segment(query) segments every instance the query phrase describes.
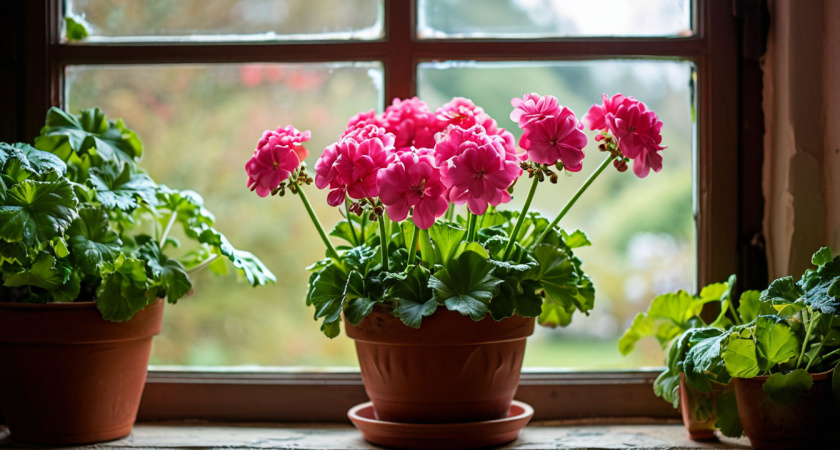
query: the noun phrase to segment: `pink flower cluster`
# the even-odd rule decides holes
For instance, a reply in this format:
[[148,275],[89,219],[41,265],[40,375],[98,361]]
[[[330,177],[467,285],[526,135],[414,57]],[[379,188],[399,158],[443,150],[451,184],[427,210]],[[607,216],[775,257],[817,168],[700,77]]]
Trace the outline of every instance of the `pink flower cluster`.
[[248,176],[247,186],[261,197],[265,197],[282,182],[290,177],[308,155],[308,150],[301,144],[310,139],[310,131],[301,132],[291,126],[277,128],[275,131],[266,130],[258,143],[253,155],[246,164],[246,172]]
[[638,177],[643,178],[647,176],[652,168],[657,173],[662,169],[662,156],[658,153],[666,147],[661,145],[662,138],[661,131],[663,124],[652,110],[648,110],[645,104],[632,97],[626,97],[620,93],[610,97],[603,93],[601,106],[594,103],[583,119],[591,130],[599,130],[611,133],[618,141],[619,148],[623,156],[633,159],[633,171]]
[[582,170],[583,150],[587,143],[587,139],[582,130],[583,126],[572,111],[568,108],[560,105],[557,99],[551,95],[543,97],[532,92],[520,98],[511,99],[511,104],[514,108],[510,116],[511,120],[515,121],[524,132],[520,140],[520,146],[527,151],[528,158],[535,163],[553,165],[560,161],[568,171],[575,172]]

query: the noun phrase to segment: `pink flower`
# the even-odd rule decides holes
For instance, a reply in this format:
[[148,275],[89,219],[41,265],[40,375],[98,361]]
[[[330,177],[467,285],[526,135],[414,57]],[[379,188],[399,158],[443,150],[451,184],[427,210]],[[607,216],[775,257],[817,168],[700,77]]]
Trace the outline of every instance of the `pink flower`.
[[662,169],[662,157],[658,152],[667,147],[662,146],[661,129],[663,125],[654,112],[646,109],[645,105],[641,102],[636,102],[631,104],[621,104],[613,115],[608,113],[605,118],[610,132],[618,139],[619,147],[623,155],[633,159],[633,171],[638,177],[643,178],[647,176],[652,168],[656,173]]
[[582,130],[582,126],[572,111],[564,106],[557,115],[547,117],[543,120],[530,122],[524,128],[524,133],[520,140],[520,146],[526,150],[531,160],[536,163],[553,165],[559,160],[563,163],[566,169],[572,172],[576,172],[582,169],[582,161],[584,157],[583,149],[587,143],[587,139]]
[[422,229],[428,229],[434,224],[435,219],[443,215],[448,209],[448,201],[443,197],[446,188],[441,181],[440,173],[434,162],[434,158],[430,154],[418,155],[410,151],[405,151],[389,167],[378,172],[378,182],[381,200],[386,206],[386,211],[391,220],[402,221],[407,217],[410,209],[414,208],[412,217],[416,225]]
[[510,115],[511,121],[518,122],[518,127],[523,128],[528,124],[534,121],[543,120],[548,117],[559,115],[561,110],[558,101],[555,97],[548,95],[544,97],[534,93],[524,95],[522,98],[513,98],[510,103],[514,108]]
[[[473,214],[483,215],[489,205],[496,206],[501,203],[509,202],[511,198],[507,190],[514,181],[523,173],[517,162],[509,159],[499,139],[485,135],[469,132],[482,129],[476,126],[464,135],[469,137],[458,145],[457,154],[447,159],[441,167],[442,182],[449,188],[447,194],[449,201],[458,205],[466,203]],[[458,132],[453,129],[450,136]]]
[[394,147],[395,138],[394,134],[389,132],[383,127],[372,124],[367,124],[345,132],[341,137],[340,140],[344,140],[348,139],[353,140],[359,143],[369,139],[376,138],[380,139],[385,147]]
[[404,100],[394,99],[392,105],[387,107],[383,117],[384,127],[396,136],[395,148],[412,147],[433,147],[435,143],[435,133],[439,131],[440,125],[434,115],[429,109],[427,104],[416,97]]
[[345,131],[345,134],[357,128],[361,128],[367,125],[375,125],[381,127],[385,125],[384,119],[376,114],[372,108],[370,111],[359,113],[355,115],[348,121],[348,125]]
[[250,158],[245,167],[248,178],[248,186],[252,191],[256,191],[259,196],[265,197],[282,182],[290,177],[299,166],[301,161],[308,155],[308,151],[300,144],[310,139],[311,132],[307,131],[301,132],[290,126],[279,128],[275,131],[265,131],[258,143],[254,155]]
[[610,97],[602,93],[602,105],[593,104],[590,108],[587,114],[583,117],[582,122],[588,125],[590,130],[607,130],[606,118],[607,114],[614,114],[621,105],[631,105],[635,103],[641,103],[633,97],[626,97],[619,93]]
[[484,112],[483,108],[477,106],[469,99],[461,97],[455,97],[449,102],[445,104],[436,110],[436,116],[442,125],[438,131],[443,131],[449,126],[453,126],[465,129],[469,129],[476,125],[482,125],[488,134],[493,135],[499,133],[496,121]]
[[376,182],[378,172],[389,165],[394,158],[393,147],[385,145],[380,137],[373,137],[360,142],[353,139],[344,139],[327,147],[316,163],[315,168],[316,172],[315,183],[320,190],[329,187],[328,203],[332,206],[340,206],[344,201],[345,195],[355,199],[379,196],[379,189]]

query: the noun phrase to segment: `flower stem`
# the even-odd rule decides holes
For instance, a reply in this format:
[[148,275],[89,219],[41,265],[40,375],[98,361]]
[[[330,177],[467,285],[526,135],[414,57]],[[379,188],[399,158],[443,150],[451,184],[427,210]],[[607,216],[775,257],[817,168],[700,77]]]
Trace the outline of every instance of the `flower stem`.
[[533,180],[527,197],[524,205],[511,234],[503,255],[502,261],[506,261],[511,254],[514,247],[514,244],[517,238],[533,199],[537,187],[539,182],[539,178],[536,173],[533,173]]
[[413,264],[416,256],[416,250],[418,246],[419,240],[419,234],[420,236],[419,228],[415,223],[414,228],[412,235],[412,242],[409,248],[409,253],[406,268],[406,270],[409,270]]
[[475,236],[477,220],[477,216],[469,211],[468,214],[468,226],[467,241],[471,241],[475,240]]
[[187,271],[188,275],[191,275],[207,267],[219,257],[218,254],[214,254],[209,257],[200,263],[196,266],[192,268]]
[[[803,342],[802,346],[795,368],[799,368],[800,365],[805,352],[806,347],[807,347],[814,324],[816,321],[812,315],[809,319],[809,322],[805,338]],[[818,314],[816,311],[814,315]]]
[[171,215],[167,225],[162,234],[160,240],[160,247],[162,250],[166,242],[167,237],[177,218],[177,212],[173,211]]
[[293,177],[289,179],[290,183],[295,186],[297,192],[320,236],[327,248],[328,253],[330,257],[337,260],[340,258],[338,252],[328,238],[327,234],[324,229],[303,190],[297,183],[293,175]]
[[345,213],[348,224],[350,228],[353,239],[355,244],[359,245],[364,244],[358,240],[358,237],[350,215],[349,206],[349,202],[350,204],[349,198],[345,197]]
[[[829,333],[825,333],[825,334],[819,345],[817,350],[815,354],[815,356],[819,356],[820,353],[829,335]],[[814,360],[814,358],[809,358],[808,364],[806,365],[805,370],[807,372],[811,366]]]
[[[380,242],[382,265],[383,269],[387,272],[389,270],[388,249],[387,251],[388,243],[388,236],[387,236],[385,223],[384,214],[378,218],[380,235]],[[417,234],[415,228],[415,235]]]
[[571,208],[585,191],[616,157],[612,155],[607,158],[602,163],[590,176],[569,201],[561,211],[535,242],[534,246],[540,244],[548,235]]
[[450,222],[452,221],[454,217],[454,213],[455,205],[451,203],[450,203],[445,216],[445,219]]

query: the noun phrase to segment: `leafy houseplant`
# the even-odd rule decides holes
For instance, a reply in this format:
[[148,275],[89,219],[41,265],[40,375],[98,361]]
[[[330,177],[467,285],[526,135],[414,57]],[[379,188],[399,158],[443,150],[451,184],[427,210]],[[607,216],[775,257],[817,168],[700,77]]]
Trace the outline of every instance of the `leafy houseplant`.
[[[727,282],[711,284],[703,288],[698,296],[682,291],[660,295],[655,298],[646,312],[639,313],[619,341],[619,348],[623,355],[629,354],[640,339],[654,336],[666,354],[666,367],[654,383],[654,392],[669,402],[676,408],[680,408],[687,431],[692,439],[711,439],[715,429],[721,429],[724,434],[731,437],[737,437],[743,434],[736,407],[734,392],[729,384],[714,381],[705,389],[701,390],[687,384],[685,378],[685,359],[695,336],[701,336],[711,329],[725,331],[735,325],[747,323],[756,317],[759,306],[759,292],[750,290],[742,293],[737,311],[732,300],[732,291],[737,277],[733,274]],[[705,306],[711,303],[719,303],[720,313],[712,322],[707,324],[700,315]]]
[[[143,151],[139,138],[119,120],[108,120],[98,108],[84,110],[76,117],[53,107],[34,147],[26,144],[0,144],[0,325],[0,359],[7,368],[0,371],[0,397],[13,437],[27,441],[65,444],[109,440],[129,434],[144,382],[152,337],[160,331],[162,299],[174,304],[193,289],[189,273],[211,265],[224,271],[226,258],[254,287],[274,281],[274,277],[254,255],[234,248],[213,226],[214,219],[196,193],[159,186],[136,165]],[[166,254],[181,244],[168,234],[176,223],[181,225],[186,236],[196,242],[195,248],[177,259]],[[51,378],[60,373],[64,383],[55,383]]]
[[[590,313],[596,293],[573,250],[591,244],[583,232],[562,230],[557,225],[588,187],[610,164],[623,173],[632,159],[634,172],[641,178],[661,169],[661,120],[640,101],[617,94],[592,107],[582,121],[601,133],[595,138],[606,157],[556,217],[550,219],[529,210],[536,189],[542,181],[558,182],[557,171],[580,172],[587,139],[575,114],[552,97],[529,94],[512,100],[511,118],[524,131],[517,152],[515,138],[469,99],[456,98],[434,111],[418,98],[396,100],[381,115],[371,111],[353,116],[339,141],[327,147],[316,163],[314,180],[301,162],[308,153],[303,144],[311,135],[289,126],[264,133],[246,167],[249,187],[262,197],[290,192],[299,196],[326,247],[326,258],[311,265],[307,302],[322,321],[321,329],[329,338],[339,335],[341,316],[346,321],[348,336],[355,338],[365,385],[380,419],[411,422],[484,420],[506,416],[517,384],[526,337],[532,333],[535,319],[544,326],[568,326],[575,312]],[[343,209],[345,218],[328,234],[306,198],[304,186],[313,182],[320,189],[329,189],[328,204]],[[517,179],[526,172],[531,180],[521,212],[495,209],[510,201]],[[424,377],[446,382],[410,384]],[[494,382],[490,377],[498,370],[505,373]],[[343,240],[336,248],[328,236]],[[436,364],[423,363],[433,357]]]
[[712,381],[723,382],[734,381],[738,412],[745,432],[755,447],[790,447],[825,438],[825,433],[832,430],[824,423],[831,415],[831,375],[840,360],[840,322],[836,319],[840,304],[840,257],[832,257],[831,249],[824,247],[814,254],[812,261],[817,269],[809,270],[797,282],[790,276],[775,280],[758,298],[741,305],[747,320],[726,330],[711,328],[698,329],[680,342],[686,382],[697,389],[707,391]]

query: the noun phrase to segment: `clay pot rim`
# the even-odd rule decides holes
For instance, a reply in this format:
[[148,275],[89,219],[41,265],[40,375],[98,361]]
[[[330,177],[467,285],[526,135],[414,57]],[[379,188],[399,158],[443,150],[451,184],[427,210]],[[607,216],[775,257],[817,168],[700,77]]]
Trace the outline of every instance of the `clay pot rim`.
[[[69,309],[73,310],[96,309],[97,302],[95,301],[71,302],[58,302],[36,303],[10,302],[0,301],[0,309],[36,310],[52,309],[55,310],[64,310]],[[163,301],[163,299],[158,297],[155,301],[147,305],[144,309]]]
[[[834,371],[833,367],[832,369],[824,372],[814,373],[808,372],[812,377],[814,381],[821,381],[829,378]],[[768,379],[772,375],[762,375],[749,378],[733,378],[732,381],[738,380],[738,382],[756,382],[761,381],[762,383]]]

